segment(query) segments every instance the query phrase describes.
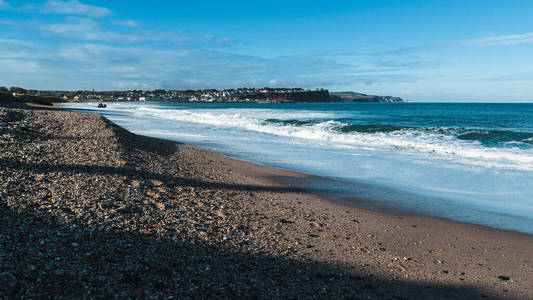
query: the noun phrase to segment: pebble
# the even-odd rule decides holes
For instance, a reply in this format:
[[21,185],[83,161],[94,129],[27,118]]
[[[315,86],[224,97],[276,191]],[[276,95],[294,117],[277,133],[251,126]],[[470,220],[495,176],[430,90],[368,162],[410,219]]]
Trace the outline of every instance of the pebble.
[[58,269],[54,270],[53,274],[57,276],[64,275],[65,273],[66,272],[62,269]]

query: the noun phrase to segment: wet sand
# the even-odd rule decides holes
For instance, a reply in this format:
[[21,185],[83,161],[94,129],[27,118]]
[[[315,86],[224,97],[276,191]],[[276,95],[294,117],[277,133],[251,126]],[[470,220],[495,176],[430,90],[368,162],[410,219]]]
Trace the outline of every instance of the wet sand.
[[99,115],[27,107],[23,108],[0,108],[0,298],[37,297],[129,297],[252,298],[367,298],[375,299],[406,298],[410,299],[499,298],[524,299],[533,297],[533,237],[529,235],[427,217],[378,212],[343,205],[281,183],[280,178],[306,178],[310,175],[257,165],[179,143],[135,135],[117,126]]

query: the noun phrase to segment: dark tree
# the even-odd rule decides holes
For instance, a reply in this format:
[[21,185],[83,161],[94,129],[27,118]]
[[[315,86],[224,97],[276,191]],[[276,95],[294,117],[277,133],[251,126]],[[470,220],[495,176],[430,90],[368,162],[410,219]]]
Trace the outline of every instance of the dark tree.
[[10,90],[10,92],[20,94],[25,94],[26,92],[26,90],[22,88],[18,87],[11,87]]

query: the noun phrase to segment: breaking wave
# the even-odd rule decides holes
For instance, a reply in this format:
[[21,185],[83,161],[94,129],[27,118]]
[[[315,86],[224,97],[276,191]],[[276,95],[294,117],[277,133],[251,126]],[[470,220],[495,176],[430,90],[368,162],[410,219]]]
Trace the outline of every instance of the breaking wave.
[[149,117],[174,121],[200,124],[222,128],[250,131],[284,137],[296,138],[301,142],[327,144],[331,147],[363,147],[367,149],[374,149],[402,151],[427,155],[442,159],[449,159],[471,164],[522,170],[533,170],[533,133],[496,130],[483,130],[463,128],[423,127],[398,126],[383,124],[350,124],[347,118],[332,114],[307,111],[282,111],[243,109],[239,111],[219,109],[215,110],[162,109],[147,107],[137,107],[133,113],[139,117]]

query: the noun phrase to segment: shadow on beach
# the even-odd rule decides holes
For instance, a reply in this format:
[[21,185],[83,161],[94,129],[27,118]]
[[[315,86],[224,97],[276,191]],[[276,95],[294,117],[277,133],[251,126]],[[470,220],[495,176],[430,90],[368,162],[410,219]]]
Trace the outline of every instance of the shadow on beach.
[[[246,243],[240,248],[213,245],[193,238],[177,239],[160,232],[142,234],[117,230],[97,230],[73,224],[67,225],[51,216],[47,216],[32,208],[18,211],[10,208],[2,201],[0,208],[0,250],[2,261],[0,272],[0,295],[18,298],[24,295],[37,295],[47,297],[140,297],[176,295],[180,297],[231,298],[243,297],[248,298],[336,298],[371,297],[396,299],[409,298],[425,298],[462,299],[487,298],[473,287],[443,286],[399,280],[384,279],[371,275],[352,266],[341,266],[294,259],[262,253],[251,253],[246,250]],[[30,164],[1,160],[2,168],[46,174],[49,170],[88,174],[112,174],[140,178],[155,178],[170,184],[215,189],[258,191],[295,192],[289,188],[237,185],[162,176],[126,168],[40,164]],[[65,286],[76,286],[74,290],[65,290]]]
[[[72,225],[66,226],[57,220],[44,217],[30,210],[15,212],[3,203],[0,207],[1,218],[0,227],[2,264],[0,276],[0,295],[18,298],[27,295],[37,295],[47,298],[64,297],[68,298],[87,297],[107,298],[122,297],[141,297],[176,295],[181,297],[230,298],[244,297],[255,298],[289,297],[294,298],[347,298],[368,296],[394,299],[409,298],[425,298],[462,299],[485,298],[474,288],[462,288],[451,286],[442,286],[398,280],[394,281],[385,281],[375,276],[364,275],[356,269],[318,263],[298,261],[266,254],[251,254],[242,249],[216,247],[193,240],[189,242],[174,241],[161,234],[141,234],[119,231],[99,231]],[[64,289],[73,285],[76,289]]]

